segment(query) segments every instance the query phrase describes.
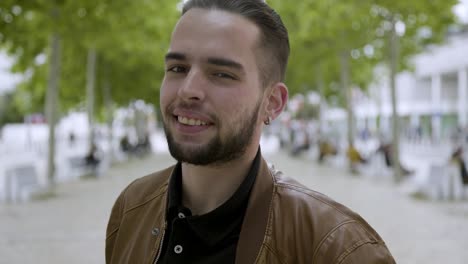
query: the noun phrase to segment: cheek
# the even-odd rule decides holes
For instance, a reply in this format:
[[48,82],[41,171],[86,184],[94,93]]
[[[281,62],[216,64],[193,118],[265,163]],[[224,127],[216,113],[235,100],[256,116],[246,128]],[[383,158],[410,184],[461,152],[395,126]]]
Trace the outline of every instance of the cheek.
[[221,90],[211,93],[211,102],[215,103],[218,110],[225,115],[229,115],[236,116],[239,111],[243,111],[246,106],[248,98],[245,94],[240,93],[237,91],[226,91]]
[[175,89],[173,89],[164,82],[163,82],[160,89],[160,103],[161,109],[163,112],[166,105],[170,104],[170,103],[173,98],[175,94]]
[[226,124],[225,129],[233,130],[237,130],[241,129],[241,126],[245,125],[246,119],[253,117],[253,113],[256,109],[256,104],[248,99],[244,97],[244,98],[238,96],[230,98],[236,98],[225,102],[217,109],[223,109],[217,113],[219,113],[218,116],[223,119],[226,120]]

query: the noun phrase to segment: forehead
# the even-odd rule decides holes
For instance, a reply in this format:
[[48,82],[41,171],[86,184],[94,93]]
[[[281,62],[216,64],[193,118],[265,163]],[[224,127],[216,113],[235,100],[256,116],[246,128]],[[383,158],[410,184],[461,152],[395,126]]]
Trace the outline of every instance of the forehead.
[[218,56],[235,59],[243,63],[255,62],[254,54],[255,49],[258,45],[259,33],[258,27],[253,23],[240,15],[218,10],[211,10],[195,8],[190,10],[181,17],[174,30],[171,40],[170,51],[183,53],[190,58],[198,58]]

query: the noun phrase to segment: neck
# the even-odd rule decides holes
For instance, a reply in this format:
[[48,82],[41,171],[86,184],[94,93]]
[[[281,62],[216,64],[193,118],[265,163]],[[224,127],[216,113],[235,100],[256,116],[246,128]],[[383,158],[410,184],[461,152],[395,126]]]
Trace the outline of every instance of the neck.
[[214,210],[229,199],[239,187],[247,175],[258,150],[258,148],[254,151],[248,151],[240,158],[220,165],[212,166],[198,166],[186,163],[182,163],[182,201],[183,205],[190,209],[193,215],[202,215]]

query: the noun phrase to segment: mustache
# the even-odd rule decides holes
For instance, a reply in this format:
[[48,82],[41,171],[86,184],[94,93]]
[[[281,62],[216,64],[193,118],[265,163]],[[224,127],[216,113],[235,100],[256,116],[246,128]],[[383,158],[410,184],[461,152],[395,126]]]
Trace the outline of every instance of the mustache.
[[202,106],[200,103],[194,102],[190,102],[180,101],[182,102],[175,103],[168,106],[168,111],[169,109],[171,113],[174,109],[178,109],[190,111],[194,111],[203,112]]

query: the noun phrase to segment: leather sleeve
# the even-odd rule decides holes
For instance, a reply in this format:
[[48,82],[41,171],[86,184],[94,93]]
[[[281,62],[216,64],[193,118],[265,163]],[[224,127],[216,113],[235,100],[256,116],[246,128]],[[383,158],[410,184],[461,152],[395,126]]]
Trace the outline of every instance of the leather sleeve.
[[367,243],[363,244],[351,251],[340,260],[337,264],[360,264],[364,263],[369,264],[394,264],[396,263],[394,259],[388,249],[383,242],[381,243]]
[[118,232],[122,218],[124,209],[124,201],[125,189],[119,196],[113,206],[106,230],[105,255],[106,263],[111,263],[114,247]]
[[395,261],[392,256],[381,237],[365,222],[355,220],[351,220],[342,223],[335,228],[323,239],[321,244],[314,255],[313,263],[348,264],[393,264]]

